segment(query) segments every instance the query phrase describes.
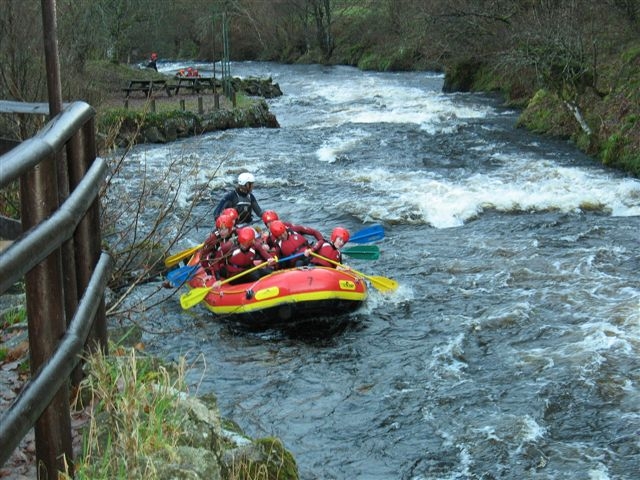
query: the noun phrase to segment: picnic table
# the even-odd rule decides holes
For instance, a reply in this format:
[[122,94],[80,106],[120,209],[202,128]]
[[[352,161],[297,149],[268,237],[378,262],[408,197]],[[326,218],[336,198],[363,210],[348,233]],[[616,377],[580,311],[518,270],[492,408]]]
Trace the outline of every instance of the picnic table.
[[201,77],[175,76],[176,85],[172,87],[175,89],[175,94],[178,94],[181,88],[183,89],[192,91],[198,93],[202,90],[209,88],[214,92],[215,92],[216,85],[217,81],[212,77]]
[[122,89],[125,94],[125,98],[129,97],[130,93],[135,92],[143,92],[147,97],[151,97],[154,91],[160,90],[164,90],[168,96],[171,96],[171,92],[168,85],[166,80],[130,80],[128,87]]

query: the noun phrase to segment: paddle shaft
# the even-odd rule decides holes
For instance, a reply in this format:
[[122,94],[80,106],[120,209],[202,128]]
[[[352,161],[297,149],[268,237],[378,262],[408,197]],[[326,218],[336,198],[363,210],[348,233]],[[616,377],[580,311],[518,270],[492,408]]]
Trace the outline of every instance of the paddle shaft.
[[166,267],[170,267],[175,265],[185,258],[186,258],[192,255],[197,251],[205,245],[203,243],[196,246],[180,252],[171,256],[166,258],[164,263]]
[[[388,291],[397,289],[398,285],[396,281],[385,277],[375,276],[371,276],[358,271],[350,267],[348,267],[351,271],[357,275],[367,279],[371,282],[373,286],[382,291]],[[324,260],[334,265],[339,266],[344,266],[340,263],[325,257],[314,252],[311,252],[311,255]]]

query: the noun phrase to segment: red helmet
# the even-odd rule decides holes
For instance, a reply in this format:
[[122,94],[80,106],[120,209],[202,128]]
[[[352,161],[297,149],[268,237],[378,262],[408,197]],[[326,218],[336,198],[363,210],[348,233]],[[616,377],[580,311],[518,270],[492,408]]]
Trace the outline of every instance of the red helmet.
[[346,243],[350,240],[350,235],[348,230],[342,227],[337,227],[333,229],[331,236],[331,240],[332,244],[338,237],[342,238],[344,243]]
[[265,210],[262,215],[262,219],[265,224],[267,224],[272,221],[279,220],[279,218],[276,212],[272,210]]
[[239,230],[237,234],[239,243],[242,245],[250,244],[254,242],[256,233],[254,229],[250,227],[244,227]]
[[277,238],[281,236],[286,230],[284,223],[278,220],[274,220],[270,225],[269,228],[272,235]]
[[234,225],[234,220],[230,215],[226,215],[222,214],[216,220],[216,226],[218,229],[222,228],[226,228],[231,229]]
[[221,215],[226,215],[231,217],[234,222],[236,221],[239,215],[236,209],[234,208],[225,208],[221,213]]

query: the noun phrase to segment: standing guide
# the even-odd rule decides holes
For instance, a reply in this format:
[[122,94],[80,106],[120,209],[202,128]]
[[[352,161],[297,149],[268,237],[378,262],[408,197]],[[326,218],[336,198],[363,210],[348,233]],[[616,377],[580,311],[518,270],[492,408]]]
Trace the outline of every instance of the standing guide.
[[217,218],[225,208],[234,208],[238,213],[237,224],[249,224],[253,222],[252,212],[256,214],[258,217],[262,217],[262,210],[252,192],[253,186],[255,182],[255,178],[253,174],[248,172],[244,172],[239,175],[237,181],[237,185],[234,190],[227,192],[220,201],[214,211],[214,217]]

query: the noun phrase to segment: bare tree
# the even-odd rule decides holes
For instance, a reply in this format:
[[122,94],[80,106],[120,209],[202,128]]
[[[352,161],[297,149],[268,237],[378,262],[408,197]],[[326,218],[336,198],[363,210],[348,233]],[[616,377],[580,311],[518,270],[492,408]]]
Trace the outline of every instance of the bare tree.
[[46,101],[46,86],[44,76],[44,62],[43,43],[40,22],[33,22],[34,18],[41,19],[40,2],[25,2],[18,0],[3,0],[3,6],[0,10],[0,97],[23,101]]

